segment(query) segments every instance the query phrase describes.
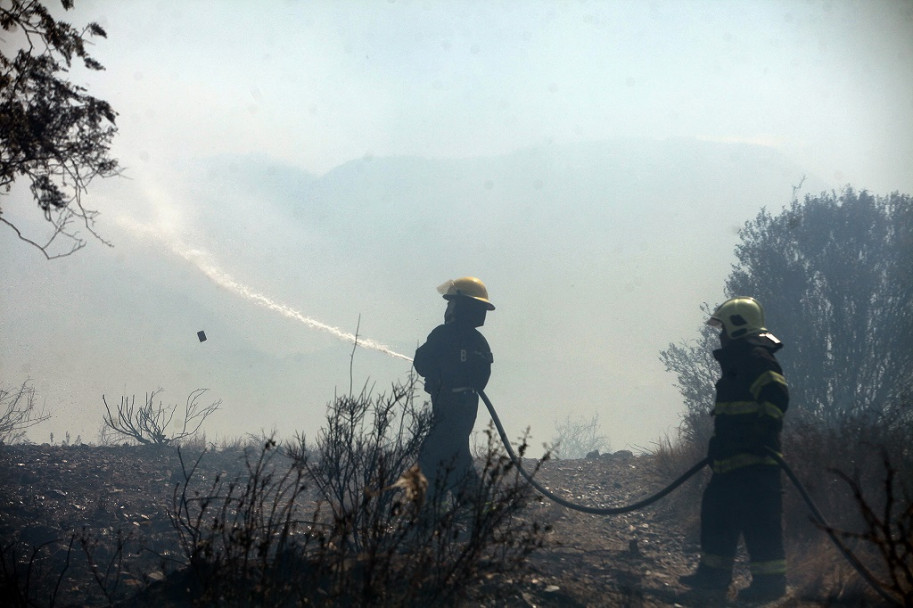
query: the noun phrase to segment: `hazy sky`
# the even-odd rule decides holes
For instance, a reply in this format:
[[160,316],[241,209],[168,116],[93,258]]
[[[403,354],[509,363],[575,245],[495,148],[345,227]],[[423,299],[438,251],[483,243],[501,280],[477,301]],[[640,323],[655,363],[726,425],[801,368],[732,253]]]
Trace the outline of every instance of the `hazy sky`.
[[[171,399],[179,402],[199,378],[169,384],[164,361],[183,356],[157,342],[145,358],[138,355],[150,329],[138,318],[135,335],[95,336],[95,322],[70,321],[67,340],[52,333],[61,315],[74,319],[103,318],[145,299],[113,291],[110,299],[88,295],[51,308],[45,300],[53,288],[77,291],[88,278],[104,284],[106,277],[92,275],[96,260],[115,260],[127,278],[136,272],[197,294],[208,278],[222,281],[223,300],[229,300],[237,322],[251,328],[251,344],[278,357],[302,354],[276,337],[302,330],[320,335],[312,352],[335,352],[343,372],[313,399],[320,403],[346,380],[349,347],[317,328],[303,328],[286,309],[269,311],[238,298],[225,298],[226,281],[239,280],[246,287],[319,323],[353,329],[357,315],[364,314],[363,334],[411,355],[441,314],[434,287],[450,277],[477,273],[510,305],[487,332],[497,355],[491,397],[509,410],[506,418],[517,435],[527,424],[540,440],[565,413],[599,416],[614,447],[647,446],[676,425],[678,411],[671,377],[664,377],[654,358],[649,369],[625,357],[625,344],[645,335],[645,353],[694,336],[702,301],[717,301],[730,260],[719,256],[711,262],[685,250],[670,251],[671,233],[654,233],[639,254],[653,256],[651,270],[673,266],[676,276],[644,276],[644,267],[612,269],[612,280],[593,276],[593,286],[575,297],[613,314],[589,320],[593,342],[581,345],[586,369],[573,368],[568,357],[552,352],[544,363],[554,374],[549,380],[517,363],[531,347],[528,340],[547,340],[548,332],[586,336],[578,316],[582,301],[571,298],[567,310],[536,310],[541,289],[562,292],[567,286],[537,285],[519,272],[494,284],[507,264],[495,265],[517,245],[507,228],[487,247],[498,255],[461,257],[459,247],[450,263],[414,269],[409,278],[396,276],[404,267],[365,270],[365,264],[343,258],[314,271],[310,279],[288,277],[292,262],[277,243],[321,238],[318,226],[287,226],[287,217],[259,205],[251,191],[231,188],[212,170],[217,158],[253,155],[317,177],[354,160],[405,156],[431,159],[482,159],[534,148],[642,137],[651,140],[694,138],[711,142],[749,142],[782,154],[800,171],[767,189],[782,192],[782,200],[741,201],[730,217],[707,211],[706,230],[675,236],[698,243],[725,234],[724,251],[731,251],[732,226],[752,218],[762,205],[785,204],[802,172],[828,187],[913,192],[913,1],[799,2],[79,1],[66,18],[75,24],[97,21],[109,38],[99,39],[91,50],[107,69],[99,74],[74,69],[74,77],[120,112],[114,152],[124,168],[124,178],[94,184],[86,203],[102,212],[98,227],[115,249],[92,242],[78,257],[48,263],[5,233],[0,270],[20,284],[15,294],[4,294],[5,330],[16,338],[0,343],[0,378],[7,385],[32,377],[54,417],[32,439],[45,440],[48,428],[92,439],[100,423],[100,394],[140,393],[165,382]],[[244,379],[228,371],[205,376],[213,395],[230,406],[221,433],[239,434],[262,422],[261,427],[299,423],[281,408],[240,413],[243,405],[230,405],[234,385]],[[612,371],[611,383],[639,386],[635,404],[601,406],[593,395],[580,400],[579,408],[547,406]],[[19,191],[2,200],[5,215],[27,225],[34,204]],[[660,327],[637,316],[645,302],[674,302],[675,312]],[[403,362],[382,356],[361,371],[385,381]],[[620,285],[638,286],[637,302],[613,309]],[[687,198],[700,214],[700,192],[722,189],[722,183],[701,183]],[[152,253],[171,256],[183,271],[158,266]],[[99,359],[99,367],[75,369],[59,361]],[[391,233],[390,247],[408,249],[409,233]],[[381,277],[402,289],[363,290]],[[472,241],[474,225],[454,226],[450,232]],[[562,199],[554,205],[568,213],[590,213]],[[575,262],[547,253],[550,270]],[[513,397],[528,404],[537,394],[546,402],[526,411]],[[201,329],[198,318],[179,329],[186,333]],[[544,333],[532,339],[527,325],[535,321]],[[522,250],[532,266],[542,251]],[[620,215],[637,217],[638,209],[618,209]],[[617,398],[635,400],[631,389]]]
[[780,2],[296,2],[80,2],[73,21],[92,19],[106,27],[111,38],[98,43],[96,53],[109,70],[93,82],[93,90],[115,102],[121,113],[120,154],[133,172],[175,157],[258,150],[318,173],[365,155],[473,156],[509,152],[534,143],[579,141],[621,136],[665,138],[675,135],[775,145],[826,178],[880,190],[909,189],[913,92],[913,2],[905,1],[805,2]]

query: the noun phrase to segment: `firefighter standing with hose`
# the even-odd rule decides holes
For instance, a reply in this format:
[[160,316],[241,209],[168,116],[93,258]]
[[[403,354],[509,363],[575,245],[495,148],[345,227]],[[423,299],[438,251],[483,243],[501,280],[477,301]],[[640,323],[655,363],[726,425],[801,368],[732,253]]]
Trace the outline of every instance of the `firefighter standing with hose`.
[[720,329],[721,348],[712,353],[721,366],[722,376],[717,382],[714,411],[714,433],[709,443],[708,454],[713,475],[704,492],[701,507],[701,559],[696,573],[680,578],[680,582],[694,589],[725,592],[731,583],[733,564],[740,535],[744,537],[750,559],[751,585],[738,594],[741,601],[769,601],[783,596],[786,591],[786,565],[782,531],[782,493],[780,469],[766,449],[780,453],[780,434],[789,399],[787,384],[774,354],[783,344],[764,327],[763,308],[754,298],[738,297],[725,301],[712,315],[707,324]]
[[464,495],[459,498],[468,498],[478,481],[469,447],[469,438],[475,423],[479,400],[478,392],[484,389],[490,376],[493,357],[487,341],[476,328],[484,324],[487,311],[494,310],[483,282],[475,277],[463,277],[445,283],[437,289],[448,302],[444,317],[444,323],[435,328],[415,353],[414,368],[425,380],[424,389],[431,395],[432,411],[432,427],[420,450],[418,464],[428,481],[429,498],[446,491]]

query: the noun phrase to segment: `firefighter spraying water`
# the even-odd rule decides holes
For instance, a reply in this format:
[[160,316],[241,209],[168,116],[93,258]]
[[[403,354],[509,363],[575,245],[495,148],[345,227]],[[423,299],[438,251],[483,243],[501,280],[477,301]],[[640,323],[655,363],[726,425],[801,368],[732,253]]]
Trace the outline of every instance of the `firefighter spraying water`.
[[487,312],[495,308],[489,300],[487,289],[482,281],[474,277],[464,277],[444,283],[438,290],[447,302],[443,324],[435,328],[429,335],[426,342],[417,349],[414,360],[415,371],[425,379],[424,389],[431,396],[432,410],[432,427],[421,447],[418,464],[428,479],[429,492],[434,493],[478,486],[478,482],[469,445],[469,439],[476,420],[480,391],[484,389],[490,376],[493,357],[487,341],[477,329],[484,324]]

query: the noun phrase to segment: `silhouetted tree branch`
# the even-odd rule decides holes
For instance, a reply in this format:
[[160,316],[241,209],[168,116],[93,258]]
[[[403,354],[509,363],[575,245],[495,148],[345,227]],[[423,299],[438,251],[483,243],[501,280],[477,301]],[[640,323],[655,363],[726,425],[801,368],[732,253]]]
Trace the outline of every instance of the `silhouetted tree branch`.
[[[0,187],[7,194],[18,177],[29,181],[32,195],[52,228],[51,237],[44,244],[26,235],[0,212],[0,222],[12,228],[21,240],[39,249],[49,259],[70,255],[85,245],[85,240],[69,228],[72,222],[78,222],[95,237],[107,244],[93,229],[97,212],[84,208],[81,197],[94,177],[108,177],[118,174],[118,162],[109,156],[111,142],[117,130],[115,123],[116,113],[107,102],[87,94],[86,89],[65,78],[77,57],[88,70],[104,70],[103,66],[89,55],[86,47],[91,37],[106,37],[106,32],[95,22],[80,30],[54,18],[43,4],[35,0],[12,0],[8,6],[0,6],[0,25],[4,32],[4,49],[0,54]],[[60,235],[71,240],[71,247],[63,253],[51,254],[48,248]],[[62,0],[64,10],[72,9],[73,0]]]

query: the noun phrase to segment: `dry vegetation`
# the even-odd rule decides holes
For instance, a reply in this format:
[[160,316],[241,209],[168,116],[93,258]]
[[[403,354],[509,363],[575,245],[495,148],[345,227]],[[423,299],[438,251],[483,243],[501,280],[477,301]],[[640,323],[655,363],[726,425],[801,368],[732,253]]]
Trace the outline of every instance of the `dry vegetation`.
[[[283,445],[266,436],[203,451],[202,445],[105,447],[12,445],[0,447],[0,592],[10,606],[410,605],[499,606],[710,606],[710,601],[678,586],[677,577],[692,570],[697,559],[701,474],[655,506],[611,518],[583,514],[534,497],[496,443],[485,445],[477,465],[486,480],[480,499],[467,505],[446,501],[420,509],[420,492],[399,477],[407,468],[426,420],[403,391],[388,396],[342,397],[329,406],[327,429],[312,442],[301,438]],[[913,595],[913,567],[910,431],[872,418],[825,430],[796,421],[785,438],[786,457],[835,532],[882,588],[880,596],[840,554],[794,489],[787,487],[785,523],[792,592],[778,606],[909,606]],[[666,439],[649,455],[618,454],[578,460],[525,461],[542,484],[565,498],[591,505],[618,506],[651,494],[704,456],[700,445]],[[744,555],[736,576],[736,588],[748,584]]]

